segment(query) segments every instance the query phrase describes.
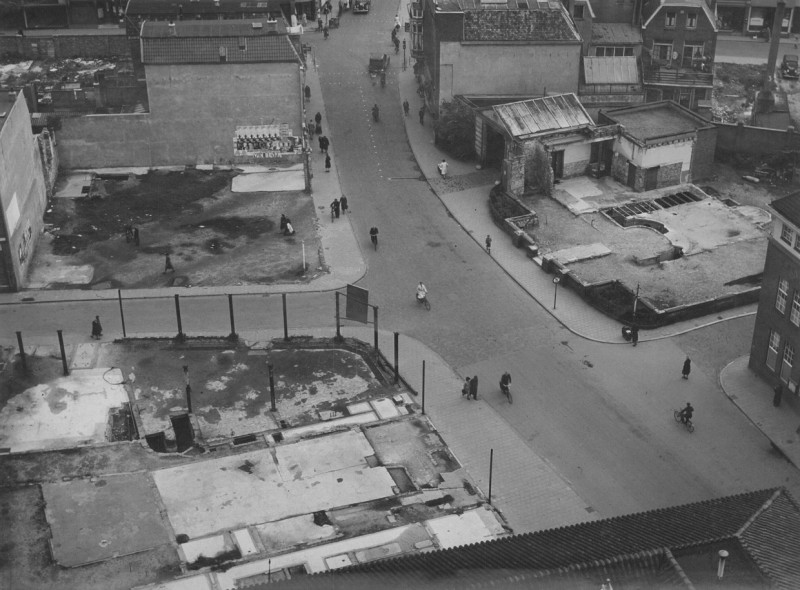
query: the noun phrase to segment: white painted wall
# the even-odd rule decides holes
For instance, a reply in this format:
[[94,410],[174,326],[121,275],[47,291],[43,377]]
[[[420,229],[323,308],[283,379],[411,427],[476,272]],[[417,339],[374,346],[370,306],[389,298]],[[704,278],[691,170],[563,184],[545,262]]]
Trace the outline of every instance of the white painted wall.
[[644,169],[673,164],[680,162],[682,172],[690,170],[693,145],[693,140],[678,143],[646,148],[642,148],[624,137],[615,140],[614,150],[622,155],[637,166]]

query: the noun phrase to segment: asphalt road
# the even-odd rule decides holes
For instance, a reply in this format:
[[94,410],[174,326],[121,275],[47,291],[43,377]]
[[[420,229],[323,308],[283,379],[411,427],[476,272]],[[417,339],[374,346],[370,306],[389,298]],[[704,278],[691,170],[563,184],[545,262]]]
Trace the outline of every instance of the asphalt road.
[[[308,35],[314,44],[331,134],[343,192],[348,195],[354,225],[368,264],[367,276],[358,284],[370,290],[371,301],[380,306],[381,328],[404,332],[433,348],[463,375],[480,375],[481,397],[508,421],[533,450],[550,462],[602,518],[782,484],[800,497],[800,473],[772,451],[768,440],[730,403],[718,385],[717,372],[726,362],[748,352],[753,321],[745,319],[713,326],[684,337],[632,346],[599,344],[583,340],[566,330],[515,284],[454,221],[421,177],[405,137],[396,77],[402,58],[394,57],[389,34],[395,13],[394,5],[375,3],[369,15],[346,14],[327,42],[319,35]],[[22,329],[31,340],[62,327],[69,338],[88,339],[90,317],[98,313],[105,318],[105,333],[121,333],[116,301],[7,306],[0,308],[1,340],[13,340],[13,330]],[[125,301],[126,328],[133,333],[177,333],[173,300]],[[225,298],[182,298],[184,332],[228,332],[229,324]],[[238,296],[235,301],[238,330],[282,326],[280,296]],[[292,328],[333,324],[333,294],[288,295],[289,322]],[[393,59],[386,89],[367,75],[368,53],[376,51],[391,53]],[[688,401],[697,408],[695,434],[688,434],[672,420],[672,410]],[[495,385],[505,369],[513,375],[514,405],[508,405]],[[420,279],[428,286],[433,309],[428,312],[416,306],[413,289]],[[369,245],[368,229],[374,225],[380,227],[381,249],[375,253]],[[688,382],[679,376],[686,353],[696,359]],[[381,108],[381,123],[373,124],[370,109],[376,102]]]

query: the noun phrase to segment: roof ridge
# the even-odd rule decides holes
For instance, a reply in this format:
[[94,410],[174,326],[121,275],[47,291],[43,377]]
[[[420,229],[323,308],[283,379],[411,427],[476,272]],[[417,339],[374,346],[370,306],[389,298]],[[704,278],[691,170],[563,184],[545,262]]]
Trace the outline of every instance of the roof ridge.
[[759,516],[774,503],[775,499],[782,494],[781,488],[776,488],[770,498],[766,500],[758,510],[746,520],[744,524],[738,529],[734,535],[741,540],[741,536],[757,518]]

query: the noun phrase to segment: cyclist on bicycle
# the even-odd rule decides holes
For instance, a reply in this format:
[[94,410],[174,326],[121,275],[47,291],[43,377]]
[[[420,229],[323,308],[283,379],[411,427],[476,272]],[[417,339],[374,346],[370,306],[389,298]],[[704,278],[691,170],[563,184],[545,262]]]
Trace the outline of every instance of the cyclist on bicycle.
[[511,378],[510,374],[506,371],[501,377],[499,384],[500,384],[500,388],[503,393],[507,395],[509,390],[509,386],[511,383]]
[[691,403],[687,402],[686,407],[681,410],[679,414],[682,424],[686,424],[691,421],[693,414],[694,409]]
[[416,292],[416,296],[417,300],[421,303],[426,300],[428,291],[426,287],[422,281],[420,281],[417,287]]

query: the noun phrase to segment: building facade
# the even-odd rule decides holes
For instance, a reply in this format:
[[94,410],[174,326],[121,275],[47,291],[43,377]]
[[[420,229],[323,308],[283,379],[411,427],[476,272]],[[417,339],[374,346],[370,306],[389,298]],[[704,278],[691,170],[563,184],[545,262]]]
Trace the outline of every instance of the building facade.
[[642,53],[642,69],[647,103],[663,100],[672,100],[690,109],[709,108],[713,88],[717,27],[714,15],[704,0],[651,0],[643,6],[642,25],[643,48]]
[[796,193],[774,201],[770,205],[773,211],[773,223],[768,245],[760,296],[750,354],[749,365],[751,369],[773,385],[780,383],[796,395],[800,376],[800,362],[795,361],[797,351],[800,346],[800,194]]
[[441,102],[462,94],[533,95],[573,92],[578,90],[582,39],[566,8],[559,2],[553,1],[528,4],[517,0],[487,3],[476,0],[423,0],[421,25],[419,17],[412,20],[412,27],[421,28],[422,49],[418,48],[412,34],[412,55],[421,55],[414,71],[419,75],[429,109],[436,113]]
[[41,138],[33,134],[29,109],[22,93],[18,93],[13,100],[0,99],[0,113],[5,113],[0,119],[0,203],[2,210],[0,221],[0,291],[17,291],[24,287],[26,274],[43,227],[43,216],[48,200],[48,180],[54,179],[54,172],[57,167],[52,140],[49,133],[44,131]]

